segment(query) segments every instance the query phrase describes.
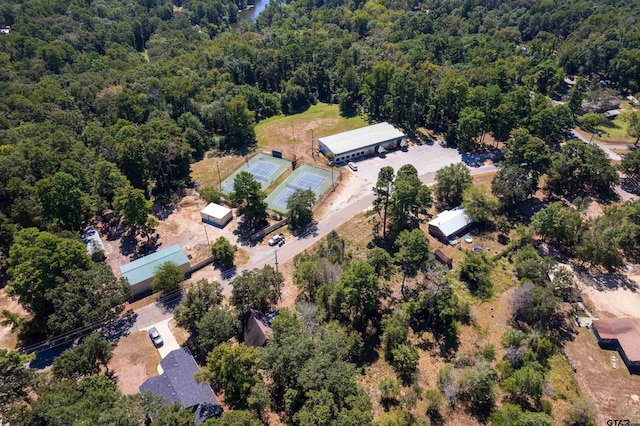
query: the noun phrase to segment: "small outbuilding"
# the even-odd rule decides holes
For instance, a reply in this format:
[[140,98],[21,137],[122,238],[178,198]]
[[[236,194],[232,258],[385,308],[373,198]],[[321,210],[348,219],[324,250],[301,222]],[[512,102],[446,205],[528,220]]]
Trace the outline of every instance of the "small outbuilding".
[[347,162],[362,157],[373,154],[382,154],[388,150],[394,149],[406,145],[406,135],[387,122],[377,124],[321,138],[318,139],[318,150],[335,162]]
[[473,221],[466,213],[462,207],[458,207],[454,209],[443,211],[428,223],[429,233],[442,241],[447,242],[451,237],[458,236],[468,230],[473,225]]
[[157,268],[161,265],[167,262],[173,262],[184,270],[185,274],[191,271],[189,260],[186,254],[180,245],[175,245],[148,255],[127,264],[120,266],[121,276],[127,279],[134,297],[150,289],[151,282]]
[[250,313],[247,323],[244,330],[244,341],[246,345],[254,347],[260,347],[264,346],[271,335],[272,331],[268,317],[260,312],[253,310]]
[[82,237],[83,242],[87,245],[87,251],[90,256],[95,260],[101,260],[105,258],[105,248],[102,241],[100,236],[96,229],[92,226],[88,226],[83,232]]
[[593,320],[592,325],[592,329],[601,347],[608,349],[612,349],[617,350],[630,371],[635,372],[640,372],[640,319],[632,318],[628,318],[603,319]]
[[621,110],[619,109],[614,109],[606,111],[603,113],[606,118],[612,120],[619,116],[621,114]]
[[232,210],[228,208],[218,204],[214,203],[209,203],[205,208],[201,210],[200,214],[203,222],[222,228],[233,218]]
[[177,403],[184,409],[190,409],[194,414],[194,424],[200,424],[210,417],[221,416],[223,409],[215,394],[209,385],[195,381],[194,375],[199,371],[199,367],[190,352],[185,348],[181,348],[172,351],[159,362],[163,371],[161,375],[149,378],[139,388],[140,394],[150,393],[155,396],[160,396],[164,398],[166,407]]
[[437,249],[434,254],[437,260],[446,265],[450,267],[451,269],[452,265],[453,258],[442,249]]

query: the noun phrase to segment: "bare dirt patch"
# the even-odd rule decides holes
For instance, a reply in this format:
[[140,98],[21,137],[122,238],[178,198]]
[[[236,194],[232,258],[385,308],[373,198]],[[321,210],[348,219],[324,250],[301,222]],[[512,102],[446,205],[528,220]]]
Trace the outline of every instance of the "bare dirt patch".
[[168,325],[171,332],[175,338],[179,346],[181,347],[185,345],[190,336],[187,330],[177,325],[175,319],[171,319]]
[[113,372],[120,390],[125,394],[135,394],[139,392],[138,388],[145,380],[158,374],[157,370],[157,366],[161,359],[158,352],[149,338],[146,331],[141,331],[129,335],[120,339],[113,353],[113,357],[109,364],[109,370]]
[[[28,313],[18,302],[16,299],[10,297],[7,293],[5,288],[0,289],[0,313],[4,310],[20,315],[22,317],[27,317]],[[10,326],[0,326],[0,348],[13,349],[17,347],[18,343],[18,335],[12,332]]]
[[573,265],[573,269],[579,279],[579,286],[584,295],[590,300],[596,310],[596,314],[603,313],[605,317],[608,316],[621,317],[628,316],[640,318],[640,275],[623,272],[611,273],[613,274],[605,273],[594,268],[585,268],[579,265]]
[[[574,341],[566,343],[566,350],[577,368],[575,376],[583,393],[597,403],[597,424],[605,425],[608,419],[629,419],[631,423],[640,422],[640,401],[636,398],[640,391],[640,376],[629,374],[617,351],[602,350],[598,345],[592,332],[585,328],[581,328]],[[617,370],[612,367],[611,357],[616,357]]]

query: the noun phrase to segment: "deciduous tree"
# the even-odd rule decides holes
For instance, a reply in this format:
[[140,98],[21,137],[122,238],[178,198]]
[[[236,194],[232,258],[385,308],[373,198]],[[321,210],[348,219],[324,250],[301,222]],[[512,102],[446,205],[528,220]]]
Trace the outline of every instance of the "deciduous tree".
[[166,294],[179,289],[182,281],[184,282],[185,274],[183,269],[173,262],[169,261],[162,264],[154,271],[154,275],[151,281],[151,290],[154,292],[161,292]]
[[309,189],[304,190],[297,190],[291,195],[287,201],[287,215],[290,220],[290,227],[295,230],[304,228],[313,221],[313,206],[316,200],[316,196],[314,192]]
[[251,389],[260,379],[257,373],[257,366],[259,354],[258,350],[244,344],[232,345],[228,343],[222,343],[209,353],[205,367],[196,375],[196,379],[220,386],[224,389],[225,400],[232,408],[247,408],[247,400]]
[[472,185],[472,178],[469,170],[467,166],[461,163],[456,163],[439,169],[436,173],[436,185],[434,191],[438,202],[448,207],[456,207],[462,202],[464,190]]
[[222,294],[222,286],[218,281],[211,282],[206,279],[202,279],[190,286],[186,293],[174,311],[174,317],[178,325],[188,330],[192,333],[196,332],[199,322],[206,313],[211,309],[220,305],[223,299]]
[[113,345],[102,339],[100,335],[96,333],[91,333],[84,341],[74,348],[68,349],[55,359],[53,365],[53,373],[55,377],[60,378],[76,380],[81,377],[93,375],[100,373],[101,367],[107,368],[108,363],[112,357],[113,353]]
[[224,267],[230,267],[234,264],[235,250],[231,244],[226,238],[221,236],[212,244],[211,248],[212,254],[217,261]]
[[239,214],[243,216],[248,228],[252,229],[265,218],[267,205],[264,201],[266,197],[259,184],[249,172],[241,171],[234,179],[234,189],[230,196],[233,203],[239,206],[238,209]]
[[47,296],[47,292],[59,285],[59,280],[64,280],[65,273],[75,269],[88,270],[91,264],[91,260],[87,253],[85,245],[78,241],[59,237],[46,232],[41,232],[34,228],[28,228],[20,231],[15,235],[14,242],[10,249],[8,261],[9,267],[8,271],[11,277],[8,287],[9,294],[17,297],[23,307],[33,314],[35,321],[41,324],[45,324],[49,316],[53,311],[53,306]]
[[239,276],[232,281],[232,292],[230,302],[242,315],[251,309],[255,309],[262,312],[267,312],[279,301],[281,294],[281,290],[284,279],[281,273],[277,272],[271,266],[267,265],[260,269],[256,269],[245,271]]

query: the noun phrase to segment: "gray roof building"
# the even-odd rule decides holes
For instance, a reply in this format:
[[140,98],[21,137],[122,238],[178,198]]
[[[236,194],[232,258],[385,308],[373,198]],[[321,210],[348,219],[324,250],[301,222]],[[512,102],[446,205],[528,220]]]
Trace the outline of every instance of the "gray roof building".
[[464,232],[472,226],[473,221],[466,213],[462,207],[458,207],[454,209],[443,211],[428,223],[429,229],[429,233],[442,240],[445,241],[452,237]]
[[152,395],[165,397],[168,406],[178,403],[184,408],[193,410],[196,424],[201,423],[208,418],[222,414],[222,408],[209,384],[196,382],[194,376],[199,370],[197,363],[186,347],[172,351],[159,362],[164,372],[160,375],[150,378],[143,383],[139,388],[140,393],[151,392]]
[[377,152],[383,152],[382,150],[396,147],[402,144],[406,135],[387,122],[381,123],[325,137],[319,138],[318,143],[319,150],[326,155],[330,153],[338,160],[342,160],[344,156],[354,157],[371,153],[377,149]]

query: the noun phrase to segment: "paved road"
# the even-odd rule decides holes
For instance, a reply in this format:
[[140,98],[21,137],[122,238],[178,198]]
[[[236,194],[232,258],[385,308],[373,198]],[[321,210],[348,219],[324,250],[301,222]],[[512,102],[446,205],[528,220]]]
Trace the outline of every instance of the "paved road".
[[[607,154],[610,159],[619,161],[622,160],[622,156],[613,151],[616,150],[628,150],[630,146],[626,145],[615,145],[592,142],[594,144],[598,146]],[[571,134],[576,138],[589,145],[590,141],[579,134],[575,129],[571,129]]]
[[[236,274],[240,274],[245,270],[260,268],[268,264],[275,266],[275,252],[277,251],[278,264],[282,264],[291,259],[297,254],[309,248],[332,230],[347,222],[358,214],[370,208],[375,196],[370,190],[350,202],[343,208],[331,214],[318,222],[315,231],[303,238],[289,238],[285,245],[268,252],[263,251],[251,257],[250,263],[245,267],[236,271]],[[168,307],[164,304],[153,304],[136,311],[137,316],[136,321],[132,328],[133,331],[144,329],[153,324],[172,317],[173,307],[177,304],[177,300]],[[476,175],[493,172],[499,169],[495,165],[470,168],[471,174]],[[430,172],[420,176],[421,181],[428,185],[433,184],[435,179],[435,172]],[[230,294],[231,289],[230,280],[220,280],[223,285],[225,294]]]

